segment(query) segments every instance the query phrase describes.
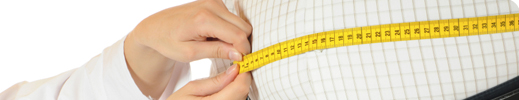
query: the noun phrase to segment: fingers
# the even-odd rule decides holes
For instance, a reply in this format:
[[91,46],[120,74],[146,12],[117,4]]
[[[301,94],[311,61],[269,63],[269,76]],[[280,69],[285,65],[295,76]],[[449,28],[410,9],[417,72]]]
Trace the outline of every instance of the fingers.
[[214,37],[233,45],[233,47],[241,53],[246,54],[250,53],[251,48],[250,44],[248,40],[248,34],[234,25],[220,18],[210,18],[205,21],[210,21],[205,24],[201,24],[200,28],[200,34],[207,37]]
[[225,87],[230,83],[235,80],[236,76],[238,75],[239,67],[236,66],[238,65],[234,65],[230,67],[229,67],[227,71],[218,75],[214,77],[200,80],[192,81],[190,82],[185,86],[181,89],[185,89],[182,91],[187,91],[187,93],[192,93],[188,95],[203,96],[210,95],[215,93],[221,90]]
[[215,99],[228,100],[242,100],[246,99],[247,95],[249,91],[249,88],[251,84],[252,78],[250,72],[246,72],[238,75],[235,80],[228,85],[222,90],[210,96],[208,96],[202,99],[207,99],[211,100]]
[[237,65],[233,65],[224,73],[222,73],[215,77],[200,80],[192,81],[187,84],[179,90],[174,93],[168,97],[168,100],[174,100],[179,99],[177,100],[190,99],[198,99],[221,100],[242,100],[246,99],[252,79],[250,72],[242,73],[243,74],[238,74],[239,67]]
[[[222,40],[233,44],[235,48],[239,51],[244,55],[250,53],[250,44],[247,38],[251,35],[252,31],[252,27],[241,11],[237,12],[241,15],[241,18],[228,11],[228,10],[221,0],[207,0],[208,5],[206,7],[212,12],[216,15],[222,20],[215,19],[214,21],[217,23],[221,23],[222,26],[215,27],[215,26],[216,25],[210,26],[215,28],[211,28],[213,29],[220,30],[228,30],[224,27],[230,28],[234,28],[235,27],[243,31],[241,32],[235,32],[238,30],[232,29],[228,31],[234,31],[232,32],[214,32],[214,36]],[[240,9],[238,5],[238,8],[234,8],[236,9]]]
[[234,6],[236,13],[237,11],[238,16],[242,19],[247,23],[250,25],[250,20],[249,22],[248,18],[246,18],[245,14],[242,9],[240,5],[240,0],[235,0],[235,8]]
[[202,42],[196,41],[192,41],[192,45],[191,43],[190,46],[193,46],[194,49],[191,50],[196,50],[196,53],[194,54],[194,58],[191,59],[194,60],[205,58],[215,58],[230,59],[236,61],[242,61],[242,54],[234,48],[232,44],[229,44],[222,41],[208,41]]
[[[229,12],[225,5],[222,3],[215,3],[215,5],[213,5],[207,6],[207,8],[214,12],[217,15],[221,18],[231,23],[239,28],[244,31],[247,35],[248,37],[252,32],[252,26],[248,23],[244,17],[240,17],[236,15],[232,14],[234,13]],[[237,12],[238,14],[242,14],[242,12]],[[238,9],[240,8],[236,8],[234,9]],[[239,2],[234,2],[237,3]]]

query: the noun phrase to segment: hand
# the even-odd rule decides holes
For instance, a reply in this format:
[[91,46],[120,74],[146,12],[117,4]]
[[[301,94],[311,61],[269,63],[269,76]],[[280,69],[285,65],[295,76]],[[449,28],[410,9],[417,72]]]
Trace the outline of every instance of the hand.
[[216,58],[231,59],[237,61],[241,61],[243,55],[250,53],[251,48],[247,37],[251,35],[252,28],[245,18],[241,18],[229,12],[221,0],[199,0],[194,2],[175,7],[169,8],[150,16],[142,21],[135,27],[133,31],[129,33],[124,42],[124,53],[126,62],[131,75],[138,87],[145,96],[150,96],[156,99],[160,97],[168,83],[173,71],[175,64],[183,62],[190,62],[198,59],[207,58]]
[[232,65],[227,71],[216,76],[211,78],[193,81],[190,82],[180,89],[172,94],[172,95],[168,97],[168,100],[193,100],[197,99],[220,100],[245,100],[249,91],[249,88],[251,84],[251,76],[250,72],[243,73],[238,75],[239,67],[236,65]]
[[252,26],[245,20],[229,12],[221,0],[200,0],[194,2],[171,8],[161,11],[143,20],[130,34],[127,38],[135,40],[135,43],[148,47],[158,52],[164,56],[175,61],[188,62],[204,58],[218,58],[229,59],[237,61],[241,61],[243,55],[250,53],[251,48],[248,39],[252,31]]

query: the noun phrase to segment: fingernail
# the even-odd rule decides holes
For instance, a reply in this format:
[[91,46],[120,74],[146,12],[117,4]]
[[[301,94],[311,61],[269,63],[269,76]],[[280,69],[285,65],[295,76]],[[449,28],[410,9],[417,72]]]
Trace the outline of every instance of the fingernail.
[[230,52],[229,50],[229,57],[231,60],[238,61],[242,61],[242,55],[240,53],[235,50],[231,50]]
[[226,74],[229,74],[235,70],[236,70],[236,66],[238,65],[235,64],[233,65],[227,69]]

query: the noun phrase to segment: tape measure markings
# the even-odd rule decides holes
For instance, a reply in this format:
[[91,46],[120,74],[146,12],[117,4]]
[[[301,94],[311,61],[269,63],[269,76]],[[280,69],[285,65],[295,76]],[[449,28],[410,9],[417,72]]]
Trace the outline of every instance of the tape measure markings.
[[242,61],[235,61],[234,64],[238,64],[240,67],[240,73],[247,72],[258,68],[275,61],[314,50],[338,47],[373,43],[401,41],[453,37],[490,34],[515,31],[519,31],[519,12],[518,14],[514,14],[491,16],[478,17],[440,20],[413,22],[379,25],[360,27],[351,28],[322,32],[308,35],[285,41],[262,49],[244,56]]

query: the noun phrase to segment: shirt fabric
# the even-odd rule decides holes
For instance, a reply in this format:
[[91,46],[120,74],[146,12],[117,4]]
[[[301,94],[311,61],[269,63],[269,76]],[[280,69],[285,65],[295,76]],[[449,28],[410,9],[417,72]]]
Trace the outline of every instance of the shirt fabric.
[[[21,82],[14,85],[1,93],[0,94],[0,100],[56,100],[54,99],[63,100],[142,100],[151,99],[147,96],[143,95],[133,80],[126,64],[124,53],[124,43],[125,37],[111,46],[106,48],[103,52],[92,59],[81,67],[67,71],[56,76],[32,82]],[[190,81],[190,67],[189,63],[174,62],[174,71],[167,86],[159,100],[164,100],[175,91],[179,89]]]
[[[513,78],[519,75],[518,59],[519,45],[519,31],[490,34],[441,38],[376,43],[357,45],[353,45],[310,51],[275,61],[251,71],[253,81],[250,88],[249,97],[253,100],[269,99],[280,100],[296,99],[323,100],[347,99],[351,100],[388,99],[447,99],[462,99],[486,90]],[[387,0],[241,0],[237,3],[233,0],[222,0],[229,11],[238,15],[234,7],[238,3],[241,10],[254,29],[250,37],[251,49],[253,53],[282,42],[316,33],[361,27],[402,23],[477,17],[502,15],[519,13],[518,5],[509,0]],[[212,71],[218,72],[225,68],[226,61],[214,60],[219,66],[214,66]],[[366,35],[358,34],[352,36],[368,36]],[[393,33],[392,37],[400,37]]]

